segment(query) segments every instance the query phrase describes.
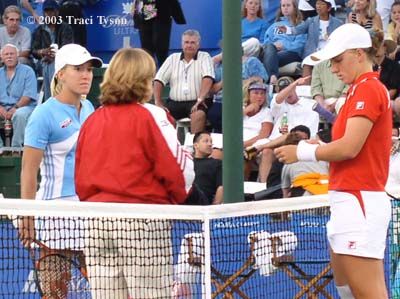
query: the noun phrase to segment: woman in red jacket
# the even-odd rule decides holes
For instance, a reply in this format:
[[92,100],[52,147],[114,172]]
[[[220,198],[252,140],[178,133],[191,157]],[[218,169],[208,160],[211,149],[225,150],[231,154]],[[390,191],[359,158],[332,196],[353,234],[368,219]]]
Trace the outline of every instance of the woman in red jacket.
[[[105,73],[101,88],[100,102],[103,106],[94,112],[81,128],[76,153],[75,178],[76,190],[81,201],[156,204],[183,204],[194,180],[193,162],[190,154],[184,151],[178,142],[176,130],[168,120],[166,112],[157,106],[148,104],[152,94],[152,82],[155,72],[155,62],[144,50],[125,48],[117,52],[112,59]],[[105,219],[90,221],[85,253],[88,267],[88,273],[93,298],[127,298],[128,294],[133,298],[169,298],[173,285],[170,227],[169,221],[145,219]]]

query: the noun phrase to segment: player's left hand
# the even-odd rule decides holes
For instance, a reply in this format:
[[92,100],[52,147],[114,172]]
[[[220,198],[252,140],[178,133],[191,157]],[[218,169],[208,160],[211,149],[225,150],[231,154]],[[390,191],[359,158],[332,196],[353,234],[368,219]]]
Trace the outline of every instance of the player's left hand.
[[34,218],[29,216],[24,216],[19,219],[19,224],[18,228],[19,232],[19,238],[20,238],[23,245],[27,248],[29,248],[31,244],[35,237]]

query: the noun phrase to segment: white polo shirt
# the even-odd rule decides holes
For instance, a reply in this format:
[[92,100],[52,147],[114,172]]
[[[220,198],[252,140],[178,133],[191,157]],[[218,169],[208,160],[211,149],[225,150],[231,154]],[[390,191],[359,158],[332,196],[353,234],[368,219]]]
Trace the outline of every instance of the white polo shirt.
[[201,84],[203,78],[208,77],[214,79],[215,75],[213,64],[211,57],[208,53],[199,51],[196,55],[190,62],[186,62],[183,58],[183,53],[175,53],[170,55],[162,65],[155,76],[155,80],[160,82],[165,86],[168,82],[170,86],[169,99],[176,101],[191,101],[195,100],[199,97]]

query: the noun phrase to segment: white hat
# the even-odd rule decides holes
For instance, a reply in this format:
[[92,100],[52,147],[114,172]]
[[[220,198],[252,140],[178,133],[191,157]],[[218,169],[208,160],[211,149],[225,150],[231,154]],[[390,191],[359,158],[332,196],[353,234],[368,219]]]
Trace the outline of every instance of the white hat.
[[343,25],[342,25],[333,31],[329,37],[326,45],[321,50],[311,54],[311,59],[316,60],[327,60],[335,57],[341,54],[347,50],[354,49],[362,49],[371,47],[372,43],[370,35],[368,31],[364,28],[357,24],[348,23]]
[[330,4],[333,9],[336,9],[336,5],[335,0],[320,0],[328,4]]
[[72,65],[74,66],[81,65],[89,61],[92,61],[94,67],[101,67],[103,63],[101,59],[97,57],[93,57],[85,48],[77,44],[67,44],[62,47],[56,52],[55,59],[55,70],[54,74],[56,75],[61,69],[67,65]]

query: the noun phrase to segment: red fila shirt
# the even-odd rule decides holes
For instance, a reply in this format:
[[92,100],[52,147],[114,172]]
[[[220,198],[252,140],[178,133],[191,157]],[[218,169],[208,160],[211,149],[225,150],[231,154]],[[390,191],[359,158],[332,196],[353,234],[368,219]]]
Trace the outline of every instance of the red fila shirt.
[[348,118],[360,116],[367,118],[373,122],[373,126],[360,152],[355,158],[349,160],[330,162],[330,179],[329,190],[352,190],[375,191],[383,191],[387,180],[388,174],[391,143],[392,113],[389,94],[386,88],[379,80],[379,74],[374,72],[370,72],[360,76],[353,85],[349,88],[345,102],[333,126],[332,135],[333,140],[339,139],[344,135]]

